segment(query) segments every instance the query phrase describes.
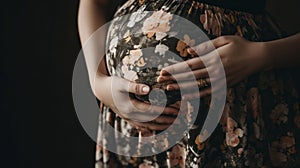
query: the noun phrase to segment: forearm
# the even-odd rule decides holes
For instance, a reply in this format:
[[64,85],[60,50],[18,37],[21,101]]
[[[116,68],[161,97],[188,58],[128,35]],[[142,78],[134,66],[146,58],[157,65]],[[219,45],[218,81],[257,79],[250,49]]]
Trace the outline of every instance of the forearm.
[[[107,10],[113,6],[112,2],[108,2],[107,0],[81,0],[79,8],[78,19],[78,25],[79,33],[83,50],[85,56],[85,60],[87,65],[88,73],[91,86],[94,92],[94,81],[97,74],[104,76],[107,74],[105,64],[103,61],[105,45],[106,32],[105,30],[97,31],[97,29],[104,25],[109,14]],[[96,31],[95,35],[93,33]],[[101,60],[101,65],[100,63]]]
[[78,17],[78,25],[79,33],[82,45],[84,45],[92,34],[100,27],[106,23],[106,18],[108,14],[107,13],[105,9],[108,6],[106,0],[81,0],[80,3]]
[[266,41],[264,45],[265,47],[265,53],[268,58],[269,64],[274,68],[280,68],[299,67],[300,65],[300,33],[297,34],[286,38],[267,42]]

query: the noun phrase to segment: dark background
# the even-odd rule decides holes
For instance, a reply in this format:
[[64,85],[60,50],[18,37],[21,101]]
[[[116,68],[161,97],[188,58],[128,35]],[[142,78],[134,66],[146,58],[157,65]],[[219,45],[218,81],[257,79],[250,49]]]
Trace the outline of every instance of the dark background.
[[[0,167],[21,168],[88,168],[93,167],[94,161],[95,144],[83,130],[77,118],[73,107],[72,98],[72,74],[73,68],[77,55],[80,50],[80,45],[77,30],[77,20],[78,0],[55,0],[47,1],[29,0],[25,1],[17,0],[12,1],[6,1],[1,3],[1,69],[0,73],[1,113],[1,143],[0,154],[1,158]],[[300,31],[299,16],[298,9],[300,5],[300,1],[294,0],[286,0],[284,1],[275,0],[268,2],[268,9],[286,30],[293,33]]]

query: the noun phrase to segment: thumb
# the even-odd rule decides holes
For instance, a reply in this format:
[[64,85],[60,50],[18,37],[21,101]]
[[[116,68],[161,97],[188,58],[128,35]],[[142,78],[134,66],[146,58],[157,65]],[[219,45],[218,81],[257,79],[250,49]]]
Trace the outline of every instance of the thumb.
[[131,93],[139,95],[145,95],[149,93],[150,89],[150,87],[148,85],[136,83],[131,81],[127,81],[124,89],[125,91]]

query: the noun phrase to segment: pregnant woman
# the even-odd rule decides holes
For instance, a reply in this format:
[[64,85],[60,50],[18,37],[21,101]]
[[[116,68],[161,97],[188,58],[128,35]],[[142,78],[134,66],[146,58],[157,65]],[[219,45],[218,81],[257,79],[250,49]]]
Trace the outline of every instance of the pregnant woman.
[[[116,17],[138,12],[126,21],[114,20],[107,33],[107,49],[105,60],[100,63],[95,80],[90,81],[95,95],[100,101],[100,108],[99,127],[106,121],[125,136],[146,137],[167,129],[170,125],[182,127],[190,126],[190,131],[184,133],[183,138],[171,147],[167,137],[159,141],[137,142],[135,147],[115,134],[108,134],[103,127],[99,129],[96,156],[96,167],[300,167],[300,161],[300,136],[300,115],[298,99],[298,95],[293,85],[292,79],[284,68],[299,66],[300,51],[298,46],[300,42],[300,34],[287,37],[264,10],[265,0],[129,0],[124,3],[120,2],[103,0],[81,0],[79,14],[79,30],[82,44],[86,43],[93,32],[103,25],[114,12]],[[209,107],[213,107],[210,96],[213,91],[210,86],[211,80],[219,81],[223,79],[209,79],[208,70],[219,69],[214,62],[218,58],[222,61],[226,76],[227,87],[227,93],[225,105],[222,116],[216,128],[208,139],[205,131],[200,134],[202,124]],[[211,41],[204,42],[191,35],[193,30],[184,30],[171,24],[176,14],[192,22],[205,32]],[[156,144],[167,150],[152,156],[138,157],[139,150],[147,149],[147,144]],[[191,76],[198,81],[199,92],[189,92],[181,98],[178,91],[189,90],[190,85],[189,81]],[[104,149],[108,143],[115,143],[115,151],[136,151],[136,156],[123,156]],[[167,96],[166,103],[158,96],[147,96],[151,91],[157,88],[164,90]],[[190,102],[200,97],[201,103],[198,116],[188,114],[195,109]],[[122,97],[130,92],[131,99],[115,102],[113,97]],[[162,114],[150,121],[141,122],[141,119],[148,119],[158,112]],[[183,114],[187,116],[186,120],[175,121],[176,116]],[[153,48],[152,55],[146,54],[142,48]],[[86,58],[88,68],[94,66],[90,58]],[[141,30],[139,34],[131,34],[134,29]],[[194,124],[189,126],[191,118],[196,119]],[[172,56],[169,52],[177,54],[179,58]],[[201,60],[205,60],[211,63],[205,65]],[[160,106],[163,101],[167,107]],[[189,65],[189,72],[184,65]],[[119,10],[114,11],[119,4]],[[179,88],[178,80],[182,84]],[[128,105],[133,104],[135,109]],[[213,54],[215,50],[219,55]],[[213,44],[215,49],[208,44]],[[180,38],[174,38],[175,34]],[[144,11],[154,11],[149,13]]]

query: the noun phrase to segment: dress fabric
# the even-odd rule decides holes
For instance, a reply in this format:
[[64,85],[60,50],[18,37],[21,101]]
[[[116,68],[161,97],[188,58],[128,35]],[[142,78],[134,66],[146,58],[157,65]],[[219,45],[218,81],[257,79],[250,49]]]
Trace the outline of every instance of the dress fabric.
[[[300,148],[300,116],[298,96],[290,76],[285,70],[266,70],[249,77],[233,87],[227,89],[226,103],[222,116],[217,127],[209,138],[205,141],[201,140],[205,135],[199,134],[201,116],[197,121],[198,125],[185,134],[181,141],[166,151],[150,157],[130,157],[118,155],[105,149],[105,145],[113,141],[117,142],[119,138],[106,132],[102,121],[106,121],[117,130],[125,135],[138,136],[139,131],[130,125],[106,106],[100,102],[99,129],[96,153],[96,168],[107,167],[154,167],[190,167],[194,168],[221,167],[300,167],[300,161],[299,152]],[[152,17],[161,17],[167,22],[171,20],[173,13],[191,21],[205,32],[210,39],[223,35],[236,35],[241,36],[251,41],[267,41],[284,37],[283,33],[266,12],[255,12],[226,8],[192,0],[129,0],[116,12],[115,17],[135,12],[156,11],[150,15],[139,14],[128,22],[114,21],[108,32],[108,51],[106,55],[107,67],[110,74],[143,83],[156,85],[150,80],[156,77],[158,69],[140,73],[139,68],[159,60],[167,51],[171,51],[186,60],[193,57],[186,52],[187,45],[192,46],[197,45],[196,39],[192,39],[188,33],[182,34],[184,41],[172,38],[170,34],[179,28],[174,29],[167,24],[162,24],[154,26],[149,26],[147,20]],[[210,105],[210,97],[201,98],[201,112],[207,111]],[[150,47],[155,48],[154,57],[144,57],[141,48]],[[126,141],[115,147],[119,150],[138,150],[137,147],[127,146]],[[134,29],[147,30],[152,29],[151,32],[131,35],[130,31]],[[173,105],[181,101],[176,99],[176,94],[170,94],[176,101],[168,103]],[[166,59],[162,66],[173,64]],[[157,29],[161,33],[156,33]]]

